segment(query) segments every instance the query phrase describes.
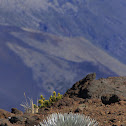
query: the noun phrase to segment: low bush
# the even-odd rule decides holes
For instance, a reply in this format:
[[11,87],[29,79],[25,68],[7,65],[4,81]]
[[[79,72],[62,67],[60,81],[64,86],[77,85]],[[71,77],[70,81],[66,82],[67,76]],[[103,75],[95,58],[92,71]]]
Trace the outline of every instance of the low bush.
[[59,92],[57,96],[55,91],[54,90],[53,95],[52,94],[49,98],[49,100],[44,100],[46,99],[42,96],[44,95],[41,95],[39,101],[37,102],[41,105],[38,107],[42,108],[43,107],[48,107],[52,105],[52,103],[56,102],[61,99],[62,99],[62,96]]

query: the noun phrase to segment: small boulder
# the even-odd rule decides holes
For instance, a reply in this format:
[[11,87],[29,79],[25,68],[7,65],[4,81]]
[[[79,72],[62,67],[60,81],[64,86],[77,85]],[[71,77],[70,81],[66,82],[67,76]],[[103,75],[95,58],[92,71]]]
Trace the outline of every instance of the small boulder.
[[102,95],[101,98],[102,103],[106,105],[109,104],[110,106],[111,103],[115,103],[120,101],[120,98],[115,94],[104,94],[106,95]]
[[0,124],[0,126],[8,126],[7,123],[3,124],[4,123]]
[[18,115],[24,115],[22,114],[24,113],[16,108],[12,108],[11,111],[11,113]]
[[9,119],[10,123],[14,124],[15,123],[19,122],[22,123],[26,121],[26,118],[19,116],[14,116]]
[[74,112],[77,113],[81,113],[82,111],[83,110],[78,107]]
[[44,111],[49,111],[49,108],[45,108]]

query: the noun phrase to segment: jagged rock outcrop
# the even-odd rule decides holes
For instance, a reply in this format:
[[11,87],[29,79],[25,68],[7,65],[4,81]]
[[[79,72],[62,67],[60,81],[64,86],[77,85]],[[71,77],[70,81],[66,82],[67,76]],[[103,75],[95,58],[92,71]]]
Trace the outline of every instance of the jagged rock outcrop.
[[89,86],[91,81],[92,81],[96,78],[96,74],[94,73],[90,74],[89,74],[84,78],[78,82],[77,82],[73,85],[71,89],[68,89],[64,96],[74,97],[75,96],[83,98],[88,98],[92,97],[88,94],[89,90],[88,92],[88,86]]
[[[101,99],[102,96],[102,100],[104,95],[109,95],[113,94],[115,96],[120,97],[126,97],[126,77],[113,77],[105,78],[107,79],[102,78],[98,80],[95,80],[96,74],[95,73],[91,74],[90,74],[86,76],[86,77],[79,81],[75,83],[72,87],[73,88],[68,89],[66,93],[65,92],[64,96],[67,96],[71,98],[77,96],[75,97],[85,98],[83,99],[90,98],[88,99],[92,98],[96,98]],[[124,99],[126,98],[122,98]]]

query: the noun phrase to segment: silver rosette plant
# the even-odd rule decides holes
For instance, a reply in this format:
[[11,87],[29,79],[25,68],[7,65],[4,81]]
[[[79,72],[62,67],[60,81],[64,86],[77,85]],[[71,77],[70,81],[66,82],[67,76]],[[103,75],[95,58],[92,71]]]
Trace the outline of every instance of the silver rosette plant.
[[54,114],[49,115],[46,120],[43,120],[43,122],[39,122],[41,123],[37,126],[99,126],[98,122],[96,120],[92,119],[89,117],[82,114],[75,114],[71,113],[67,114],[68,113],[62,114],[58,113],[58,114],[56,113],[52,113]]

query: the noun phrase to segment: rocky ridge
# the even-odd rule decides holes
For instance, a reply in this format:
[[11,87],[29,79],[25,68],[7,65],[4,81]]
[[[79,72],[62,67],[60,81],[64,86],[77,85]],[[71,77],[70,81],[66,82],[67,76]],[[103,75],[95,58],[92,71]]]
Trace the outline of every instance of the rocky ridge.
[[20,111],[16,109],[13,108],[11,112],[8,112],[4,110],[0,110],[0,126],[9,126],[13,125],[18,126],[33,126],[38,124],[50,114],[55,112],[60,113],[71,113],[69,112],[78,113],[82,113],[98,121],[100,126],[126,126],[126,77],[116,77],[102,78],[98,80],[95,80],[96,74],[94,73],[88,75],[84,78],[73,85],[72,88],[68,89],[66,93],[64,94],[63,98],[54,104],[51,107],[39,109],[39,113],[35,114],[28,114],[24,113],[24,114]]

